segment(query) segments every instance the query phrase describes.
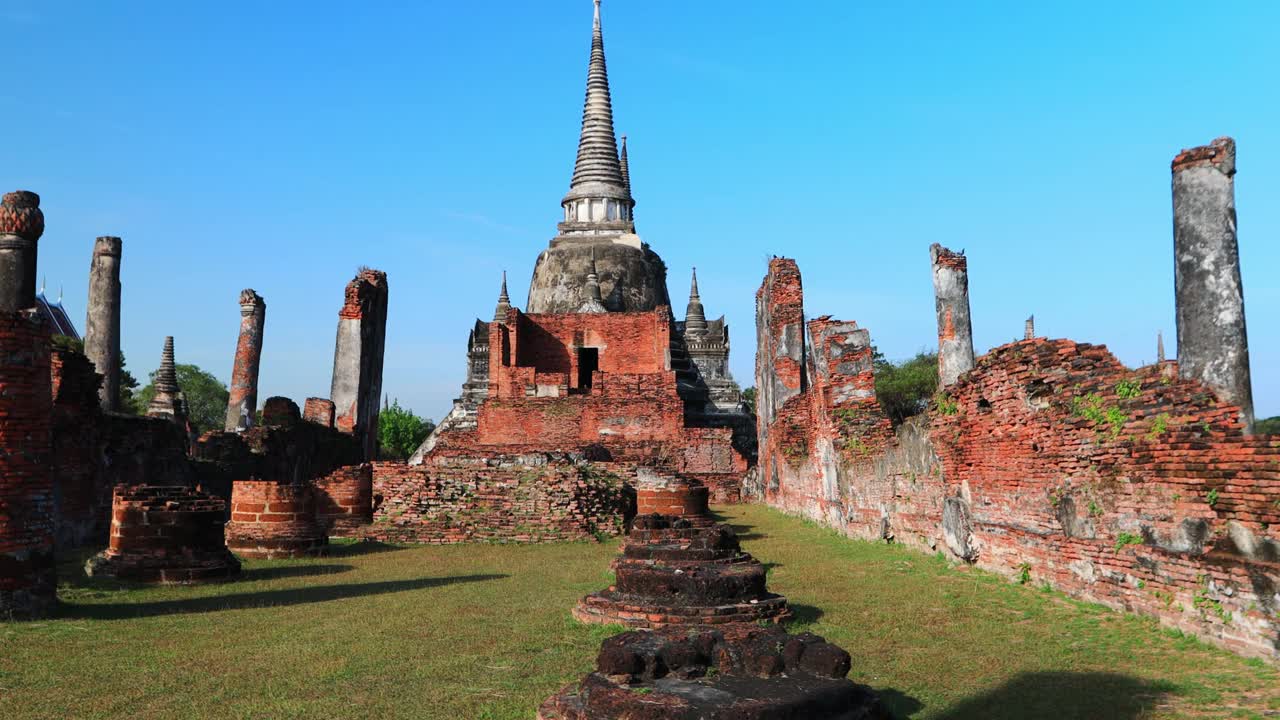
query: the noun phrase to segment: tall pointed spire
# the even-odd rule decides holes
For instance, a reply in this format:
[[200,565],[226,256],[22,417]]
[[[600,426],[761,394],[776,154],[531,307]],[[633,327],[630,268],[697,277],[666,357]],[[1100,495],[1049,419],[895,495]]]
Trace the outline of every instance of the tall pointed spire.
[[1162,331],[1157,331],[1157,363],[1164,363],[1166,360],[1165,350]]
[[599,182],[625,188],[620,166],[617,143],[615,134],[600,15],[601,7],[600,0],[595,0],[595,10],[586,96],[579,147],[571,188],[577,188],[586,183]]
[[512,307],[508,296],[506,270],[504,270],[502,276],[502,281],[499,298],[495,310],[493,322],[506,322],[508,312]]
[[561,227],[562,234],[584,234],[595,235],[633,231],[630,222],[630,213],[633,205],[624,171],[614,127],[610,89],[605,58],[600,12],[600,0],[595,0],[591,51],[579,146],[569,192],[561,202],[564,209],[564,223]]
[[685,331],[685,336],[696,338],[706,336],[708,326],[705,316],[705,311],[700,299],[697,282],[696,267],[693,271],[689,301],[686,312]]

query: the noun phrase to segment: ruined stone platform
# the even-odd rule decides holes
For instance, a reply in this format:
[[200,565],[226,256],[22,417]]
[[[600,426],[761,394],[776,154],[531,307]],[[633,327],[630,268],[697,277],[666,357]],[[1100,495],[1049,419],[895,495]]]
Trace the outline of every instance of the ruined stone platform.
[[185,584],[230,579],[240,572],[241,564],[225,545],[223,537],[225,501],[192,488],[179,486],[117,486],[113,495],[110,547],[86,561],[85,572],[91,576],[104,576],[137,582]]
[[740,549],[736,534],[727,525],[657,514],[637,515],[621,556],[613,564],[616,581],[610,588],[584,597],[573,610],[574,618],[587,623],[616,623],[637,628],[659,628],[671,625],[720,625],[734,623],[780,622],[790,616],[785,597],[767,592],[764,566]]
[[871,689],[846,679],[852,661],[848,653],[814,634],[789,635],[780,628],[751,625],[735,625],[722,628],[669,628],[664,630],[627,632],[605,640],[598,656],[596,671],[545,701],[538,711],[538,720],[610,720],[618,718],[664,720],[889,720],[892,716]]

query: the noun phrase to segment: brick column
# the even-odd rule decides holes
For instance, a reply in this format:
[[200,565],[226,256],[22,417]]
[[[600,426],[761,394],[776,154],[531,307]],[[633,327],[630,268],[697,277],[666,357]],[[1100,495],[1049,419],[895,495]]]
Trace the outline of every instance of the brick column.
[[4,195],[0,205],[0,310],[7,311],[24,310],[35,306],[37,243],[44,230],[44,217],[39,208],[39,195],[28,191],[15,191]]
[[87,312],[83,350],[103,378],[99,393],[101,406],[104,411],[119,411],[121,294],[120,269],[122,242],[119,237],[103,236],[95,241],[91,262]]
[[335,406],[335,428],[360,437],[366,461],[376,459],[379,403],[381,396],[388,294],[387,276],[384,272],[364,268],[346,287],[344,304],[339,314],[331,392],[331,399]]
[[0,390],[0,516],[0,619],[38,617],[46,614],[56,602],[56,580],[54,560],[55,502],[52,474],[50,330],[34,311],[36,245],[45,223],[35,193],[19,192],[6,194],[0,207]]
[[1227,137],[1215,139],[1211,144],[1182,151],[1172,162],[1176,312],[1179,372],[1182,377],[1197,379],[1214,389],[1223,400],[1239,406],[1246,433],[1251,433],[1254,419],[1248,348],[1238,248],[1234,198],[1235,142]]
[[960,376],[974,367],[975,357],[973,346],[967,272],[967,260],[963,254],[953,252],[935,243],[930,248],[935,295],[939,341],[939,376],[941,387],[949,386]]
[[245,289],[240,296],[241,323],[234,361],[224,430],[229,431],[244,431],[255,425],[256,403],[266,307],[263,299],[253,289]]

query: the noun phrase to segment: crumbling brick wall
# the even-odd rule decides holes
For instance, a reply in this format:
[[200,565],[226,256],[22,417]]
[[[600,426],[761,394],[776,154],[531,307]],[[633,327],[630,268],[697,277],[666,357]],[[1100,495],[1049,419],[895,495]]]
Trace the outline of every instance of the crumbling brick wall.
[[82,353],[57,348],[52,352],[50,362],[53,440],[52,467],[57,526],[57,542],[60,547],[101,546],[108,543],[113,488],[119,485],[133,486],[148,484],[195,486],[196,476],[187,458],[185,433],[182,427],[163,419],[103,413],[97,392],[102,378]]
[[385,541],[403,541],[439,544],[475,541],[546,542],[591,538],[598,534],[619,535],[633,500],[621,477],[589,464],[540,456],[499,456],[482,459],[444,458],[417,467],[397,462],[374,462],[374,490],[377,506],[373,524],[364,531],[367,536]]
[[[1245,654],[1280,659],[1280,438],[1243,436],[1238,411],[1197,381],[1179,379],[1173,362],[1128,370],[1103,347],[1036,338],[995,348],[935,399],[929,410],[891,431],[875,399],[869,357],[849,326],[821,318],[808,324],[813,352],[799,384],[806,389],[776,406],[770,426],[761,430],[759,492],[766,503],[813,518],[855,537],[892,539],[929,551],[945,548],[952,556],[1027,582],[1046,583],[1075,596],[1147,615]],[[796,384],[761,375],[758,386]],[[779,338],[761,338],[761,347],[775,346]],[[776,311],[764,302],[761,311],[776,317]],[[762,321],[763,333],[779,326]]]

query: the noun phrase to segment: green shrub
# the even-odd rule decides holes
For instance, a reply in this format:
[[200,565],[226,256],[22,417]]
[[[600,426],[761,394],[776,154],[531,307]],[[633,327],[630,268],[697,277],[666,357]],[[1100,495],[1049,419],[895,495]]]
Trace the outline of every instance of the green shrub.
[[913,358],[896,363],[888,360],[877,350],[873,357],[876,394],[881,406],[895,426],[924,410],[937,388],[938,382],[937,353],[920,352]]

